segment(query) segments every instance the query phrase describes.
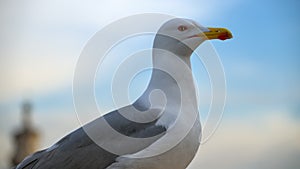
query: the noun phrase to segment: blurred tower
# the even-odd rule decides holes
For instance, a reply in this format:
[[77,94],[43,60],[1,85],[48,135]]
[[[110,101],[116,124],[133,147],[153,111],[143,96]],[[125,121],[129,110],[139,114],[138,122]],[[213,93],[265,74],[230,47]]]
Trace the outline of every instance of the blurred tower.
[[22,125],[21,129],[14,133],[13,138],[14,136],[14,154],[11,161],[13,166],[15,166],[21,162],[25,157],[37,150],[37,149],[39,145],[39,138],[40,138],[39,134],[36,129],[33,128],[31,116],[32,105],[28,102],[24,102],[22,106]]

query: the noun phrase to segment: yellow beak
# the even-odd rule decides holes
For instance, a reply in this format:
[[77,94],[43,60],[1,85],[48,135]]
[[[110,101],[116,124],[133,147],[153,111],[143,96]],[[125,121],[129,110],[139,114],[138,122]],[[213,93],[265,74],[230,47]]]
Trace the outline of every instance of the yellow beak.
[[204,37],[209,40],[216,39],[224,40],[229,39],[231,39],[233,37],[231,32],[228,29],[224,28],[207,28],[210,30],[207,32],[202,32],[204,33],[198,36],[201,36],[202,38],[203,34],[207,37]]

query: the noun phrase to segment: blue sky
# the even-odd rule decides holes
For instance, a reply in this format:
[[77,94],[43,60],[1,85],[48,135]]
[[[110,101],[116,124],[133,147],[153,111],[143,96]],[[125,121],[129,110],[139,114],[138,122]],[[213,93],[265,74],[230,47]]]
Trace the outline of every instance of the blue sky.
[[[24,98],[29,98],[34,103],[34,116],[36,123],[44,132],[41,147],[48,146],[70,131],[79,126],[73,106],[72,97],[72,84],[73,72],[78,58],[83,47],[92,36],[105,25],[120,18],[134,14],[148,12],[163,13],[192,19],[204,26],[219,26],[228,28],[232,31],[234,38],[224,42],[216,41],[212,42],[222,61],[226,75],[227,87],[227,101],[222,122],[218,130],[209,143],[205,144],[191,167],[218,168],[217,164],[221,164],[226,168],[274,168],[282,165],[286,168],[295,168],[300,165],[297,159],[285,159],[284,156],[300,156],[299,134],[300,106],[300,75],[300,53],[299,42],[300,16],[299,12],[300,2],[295,0],[267,1],[251,0],[209,1],[196,0],[178,1],[146,1],[142,4],[139,0],[119,1],[114,0],[109,2],[87,2],[83,5],[76,1],[46,1],[42,2],[34,1],[19,3],[12,1],[1,1],[0,19],[2,23],[0,46],[0,75],[1,79],[0,114],[0,139],[5,151],[0,156],[0,168],[4,167],[7,155],[11,149],[8,136],[19,123],[20,104]],[[275,152],[272,147],[284,144],[288,140],[290,145]],[[226,142],[232,153],[222,160],[223,156],[228,150],[223,146]],[[203,90],[207,89],[207,78],[203,77],[203,86]],[[279,164],[273,166],[269,163],[276,158]],[[234,158],[240,158],[240,162],[234,162]],[[204,72],[195,72],[197,77]],[[202,67],[199,63],[193,67]],[[235,154],[246,154],[239,157]],[[230,135],[233,140],[227,140]],[[281,138],[276,131],[280,132]],[[241,152],[237,149],[246,150]],[[121,7],[116,6],[117,2]]]

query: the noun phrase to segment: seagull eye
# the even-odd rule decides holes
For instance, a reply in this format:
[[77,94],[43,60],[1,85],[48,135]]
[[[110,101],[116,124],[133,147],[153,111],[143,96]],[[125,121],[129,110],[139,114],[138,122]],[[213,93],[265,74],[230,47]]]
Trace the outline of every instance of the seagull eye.
[[181,31],[185,31],[187,28],[187,26],[182,25],[178,27],[178,30]]

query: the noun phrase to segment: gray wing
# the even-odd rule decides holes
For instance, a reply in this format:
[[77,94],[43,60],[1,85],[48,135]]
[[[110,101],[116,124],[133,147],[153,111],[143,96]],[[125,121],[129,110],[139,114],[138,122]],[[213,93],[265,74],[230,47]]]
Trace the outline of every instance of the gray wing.
[[104,168],[112,162],[117,156],[108,152],[104,150],[98,146],[87,136],[82,128],[80,128],[65,137],[58,142],[54,145],[46,150],[40,151],[28,157],[21,163],[17,167],[17,169],[46,169],[55,168],[60,169],[66,168],[64,169],[79,168],[95,168],[96,165],[100,168]]
[[[81,169],[85,168],[96,169],[104,169],[116,161],[116,159],[119,155],[109,152],[99,146],[86,134],[85,129],[81,127],[63,138],[58,142],[51,147],[47,149],[37,152],[26,158],[15,169],[48,169],[52,168],[59,169]],[[165,127],[155,125],[156,121],[154,121],[147,123],[138,123],[130,121],[124,117],[117,111],[113,111],[87,124],[91,126],[100,122],[104,119],[111,127],[120,133],[134,138],[149,137],[153,135],[161,134],[159,136],[149,142],[142,142],[138,147],[133,147],[130,153],[134,153],[141,150],[145,148],[161,137],[165,133],[166,129]],[[105,135],[102,135],[98,138],[105,140],[110,133],[105,133]],[[119,143],[122,144],[122,140],[119,140]]]

